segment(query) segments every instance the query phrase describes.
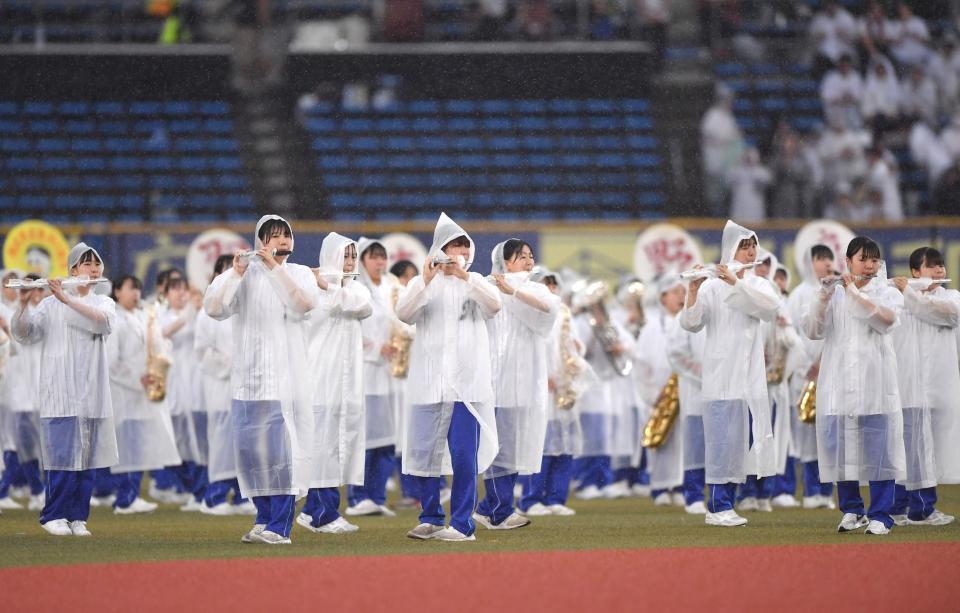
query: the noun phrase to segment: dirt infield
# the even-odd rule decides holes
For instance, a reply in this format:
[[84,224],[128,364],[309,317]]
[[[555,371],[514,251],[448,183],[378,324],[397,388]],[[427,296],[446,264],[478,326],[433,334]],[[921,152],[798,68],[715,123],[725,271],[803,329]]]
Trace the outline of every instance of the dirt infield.
[[[558,552],[461,553],[469,544],[454,545],[458,553],[367,557],[286,558],[215,560],[13,568],[0,570],[0,587],[5,611],[98,611],[265,611],[286,608],[349,611],[465,611],[498,610],[541,611],[714,610],[800,610],[943,611],[957,610],[960,594],[957,571],[960,543],[866,543],[842,545],[618,550]],[[451,599],[454,584],[460,597]]]

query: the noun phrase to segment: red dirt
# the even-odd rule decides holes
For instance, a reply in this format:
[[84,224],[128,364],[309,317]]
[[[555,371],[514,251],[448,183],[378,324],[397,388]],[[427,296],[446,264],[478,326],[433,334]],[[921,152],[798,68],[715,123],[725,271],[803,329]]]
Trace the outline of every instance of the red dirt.
[[873,613],[888,611],[960,611],[960,543],[931,543],[675,549],[599,550],[572,552],[527,552],[358,557],[286,558],[174,561],[169,562],[13,568],[0,570],[0,600],[5,611],[107,612],[198,611],[267,611],[279,609],[419,611],[568,611],[703,610],[824,611],[869,610]]

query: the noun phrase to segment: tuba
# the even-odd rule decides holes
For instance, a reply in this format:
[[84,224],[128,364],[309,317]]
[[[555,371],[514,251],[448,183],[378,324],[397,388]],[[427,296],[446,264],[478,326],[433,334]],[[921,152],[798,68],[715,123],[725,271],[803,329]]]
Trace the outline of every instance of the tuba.
[[644,428],[641,443],[644,448],[656,448],[663,444],[668,436],[677,418],[680,406],[679,395],[679,381],[677,373],[672,373],[661,390],[654,405],[652,414]]
[[797,404],[799,416],[800,420],[805,423],[814,423],[816,419],[816,402],[817,382],[817,378],[810,378],[805,383],[800,398]]
[[555,406],[561,410],[569,410],[573,408],[577,401],[579,395],[574,386],[575,378],[580,374],[581,370],[576,354],[570,349],[571,341],[570,335],[571,317],[570,311],[566,308],[562,308],[562,319],[559,343],[560,358],[562,365],[562,379],[556,386],[555,393]]
[[604,351],[615,371],[621,376],[627,376],[633,371],[633,361],[625,355],[614,352],[613,348],[619,341],[618,332],[611,322],[604,302],[607,295],[607,285],[602,281],[597,281],[586,286],[583,290],[583,305],[588,317],[592,332]]
[[[413,339],[405,329],[403,324],[396,320],[394,320],[389,341],[389,345],[394,348],[396,352],[390,363],[390,372],[393,377],[398,378],[406,378],[408,373],[410,362],[410,352]],[[391,308],[395,313],[400,294],[402,287],[395,277],[391,292]]]
[[171,363],[169,358],[158,351],[154,344],[153,330],[156,318],[155,309],[149,308],[146,327],[146,364],[147,374],[152,378],[147,389],[147,397],[152,402],[159,402],[165,399],[166,393],[166,379]]

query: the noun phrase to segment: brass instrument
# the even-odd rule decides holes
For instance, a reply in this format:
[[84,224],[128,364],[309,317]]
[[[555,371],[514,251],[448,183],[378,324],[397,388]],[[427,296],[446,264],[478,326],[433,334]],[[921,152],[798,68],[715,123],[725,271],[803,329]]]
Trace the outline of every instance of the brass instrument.
[[[394,321],[389,340],[389,345],[394,348],[395,352],[390,364],[390,371],[392,376],[396,378],[406,378],[409,370],[410,360],[410,351],[413,339],[407,332],[399,321]],[[402,287],[397,279],[393,278],[394,283],[391,292],[391,301],[392,309],[395,313],[397,304]]]
[[604,351],[615,371],[621,376],[627,376],[632,372],[633,366],[632,359],[622,353],[618,353],[613,350],[614,346],[619,343],[619,334],[611,322],[604,303],[607,293],[607,285],[602,281],[597,281],[588,285],[584,290],[584,308],[587,312],[592,332]]
[[579,395],[574,387],[575,378],[580,374],[581,370],[576,354],[570,349],[571,341],[570,333],[571,319],[570,311],[566,308],[562,308],[561,328],[559,341],[560,345],[559,349],[562,366],[562,380],[556,384],[554,393],[556,409],[569,410],[575,406]]
[[677,373],[672,373],[661,390],[653,407],[653,412],[644,428],[641,443],[644,448],[657,448],[664,443],[672,429],[678,415],[680,406],[679,393],[679,379]]
[[816,419],[816,402],[817,382],[816,378],[806,380],[799,400],[797,405],[800,420],[805,423],[814,423]]
[[166,380],[171,363],[169,358],[165,355],[156,351],[154,346],[153,331],[156,318],[155,310],[151,308],[148,312],[146,328],[146,365],[147,373],[150,377],[150,382],[146,391],[148,399],[152,402],[159,402],[165,399],[166,393]]
[[777,385],[783,382],[786,366],[787,354],[788,350],[781,339],[778,328],[774,335],[774,343],[773,354],[766,364],[766,379],[768,385]]

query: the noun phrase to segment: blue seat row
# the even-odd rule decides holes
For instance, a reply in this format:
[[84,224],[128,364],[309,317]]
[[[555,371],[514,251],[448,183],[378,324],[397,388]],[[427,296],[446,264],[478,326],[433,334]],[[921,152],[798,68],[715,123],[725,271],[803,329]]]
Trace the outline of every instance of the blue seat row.
[[626,167],[651,168],[660,166],[660,157],[655,154],[636,153],[562,154],[541,153],[524,155],[518,154],[468,154],[460,153],[443,155],[435,154],[422,155],[412,154],[378,155],[320,155],[317,162],[318,167],[324,170],[345,170],[350,169],[368,171],[391,169],[403,169],[468,168],[472,169],[493,168],[511,168],[592,167],[615,168]]
[[18,138],[6,138],[0,141],[0,151],[21,153],[34,151],[46,153],[55,152],[97,153],[110,152],[123,153],[138,152],[152,152],[168,150],[192,153],[217,152],[237,152],[240,146],[235,139],[225,138],[183,138],[170,141],[142,138],[77,138],[43,137],[38,139]]
[[661,173],[601,172],[579,173],[547,172],[521,173],[512,172],[468,174],[451,172],[433,172],[419,173],[377,174],[325,173],[322,177],[322,184],[329,189],[420,189],[424,190],[465,188],[493,186],[507,188],[535,187],[540,188],[569,187],[594,187],[602,189],[628,189],[633,185],[645,187],[661,187],[664,181]]
[[227,102],[212,100],[172,100],[168,101],[68,101],[56,103],[51,101],[0,101],[0,115],[10,115],[23,114],[33,116],[57,115],[68,116],[101,115],[146,115],[150,116],[161,115],[177,116],[192,115],[221,116],[229,114],[230,106]]
[[470,206],[483,209],[524,206],[585,208],[608,207],[630,208],[638,204],[642,206],[655,206],[662,203],[662,195],[655,193],[640,194],[636,196],[622,192],[469,192],[401,193],[379,192],[352,194],[354,193],[335,192],[330,195],[329,202],[333,209],[382,209],[453,208]]
[[570,149],[583,150],[621,150],[627,147],[640,150],[651,150],[657,148],[657,137],[634,134],[624,136],[616,135],[583,136],[575,135],[555,137],[546,135],[512,136],[421,136],[417,137],[401,136],[358,136],[350,137],[328,136],[315,138],[310,146],[316,151],[336,152],[345,148],[355,151],[398,151],[493,150],[500,151]]
[[121,171],[142,170],[146,171],[207,170],[220,172],[241,170],[242,166],[240,158],[223,156],[211,157],[122,157],[107,158],[101,157],[54,157],[11,157],[4,161],[3,168],[13,171],[65,171],[69,170],[90,171]]
[[612,115],[592,116],[560,116],[556,117],[524,116],[515,118],[500,116],[477,118],[462,117],[445,119],[427,118],[412,119],[398,118],[311,118],[306,121],[307,131],[315,133],[328,133],[341,131],[349,133],[376,132],[390,133],[397,132],[433,132],[456,131],[462,132],[479,131],[485,132],[498,131],[551,131],[598,130],[617,131],[625,129],[634,130],[653,130],[653,119],[646,115],[631,114],[623,116]]
[[[407,113],[417,115],[436,115],[511,114],[580,113],[596,114],[626,112],[631,113],[647,113],[650,109],[650,102],[645,99],[531,99],[505,100],[475,100],[456,99],[447,101],[425,100],[397,101],[374,110],[378,113]],[[330,101],[319,101],[307,110],[309,115],[329,115],[341,111],[338,105]],[[344,113],[356,112],[346,107]]]
[[163,175],[147,176],[139,174],[111,174],[53,175],[48,176],[32,174],[16,175],[5,181],[4,187],[10,187],[19,190],[40,190],[63,191],[90,190],[131,190],[142,189],[146,187],[161,188],[212,189],[245,189],[249,187],[248,179],[244,175],[232,174],[200,175],[191,174],[183,175]]

